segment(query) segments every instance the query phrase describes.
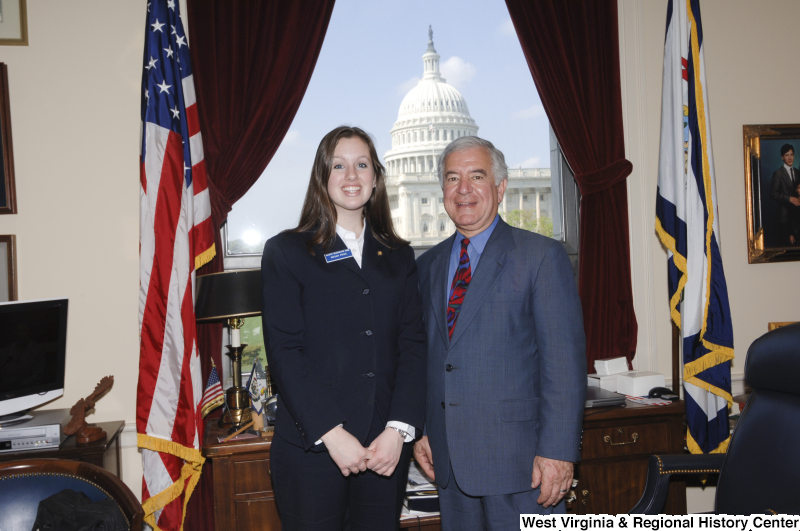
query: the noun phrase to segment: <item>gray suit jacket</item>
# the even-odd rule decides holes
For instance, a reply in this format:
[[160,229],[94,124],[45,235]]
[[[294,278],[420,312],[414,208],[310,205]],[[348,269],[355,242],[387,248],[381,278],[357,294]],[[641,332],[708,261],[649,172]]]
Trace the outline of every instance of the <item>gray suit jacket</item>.
[[469,286],[452,337],[449,341],[446,324],[447,271],[454,235],[419,257],[420,283],[428,342],[428,392],[425,429],[431,444],[437,484],[445,488],[450,480],[449,462],[461,489],[468,494],[478,496],[515,493],[529,490],[534,456],[570,461],[578,461],[586,385],[585,340],[581,307],[569,259],[561,244],[547,237],[511,227],[501,219],[488,241]]

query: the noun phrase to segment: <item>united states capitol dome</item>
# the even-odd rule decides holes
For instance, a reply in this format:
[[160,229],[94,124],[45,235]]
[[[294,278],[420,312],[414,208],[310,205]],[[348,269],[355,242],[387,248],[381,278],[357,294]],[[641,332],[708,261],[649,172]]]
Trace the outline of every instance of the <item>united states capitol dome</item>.
[[[396,167],[398,156],[406,160],[409,155],[425,158],[431,155],[437,156],[449,142],[462,136],[477,136],[478,127],[470,115],[466,101],[458,90],[446,82],[439,70],[439,56],[434,48],[432,31],[429,27],[429,37],[427,50],[423,55],[423,75],[417,85],[406,94],[399,108],[398,117],[391,131],[392,147],[385,155],[386,162],[395,167],[395,174],[409,170],[407,163],[403,163],[401,169]],[[431,167],[423,162],[417,171]]]
[[[391,148],[384,155],[384,165],[387,171],[386,186],[393,224],[397,234],[419,248],[429,247],[443,240],[456,230],[444,207],[443,192],[437,173],[438,156],[450,142],[463,136],[476,136],[479,128],[470,115],[466,102],[458,90],[446,83],[439,70],[439,56],[434,48],[432,31],[429,27],[428,47],[423,56],[423,76],[415,87],[406,94],[400,106],[397,120],[391,129]],[[538,221],[540,216],[550,216],[550,169],[509,168],[507,186],[500,208],[502,217],[513,211],[525,211],[527,216]],[[517,218],[524,219],[520,213]]]
[[439,57],[434,48],[432,40],[432,31],[429,39],[427,52],[423,55],[424,69],[424,76],[418,83],[404,98],[399,109],[398,120],[418,114],[450,112],[462,114],[469,118],[469,112],[466,101],[457,89],[448,84],[439,71]]

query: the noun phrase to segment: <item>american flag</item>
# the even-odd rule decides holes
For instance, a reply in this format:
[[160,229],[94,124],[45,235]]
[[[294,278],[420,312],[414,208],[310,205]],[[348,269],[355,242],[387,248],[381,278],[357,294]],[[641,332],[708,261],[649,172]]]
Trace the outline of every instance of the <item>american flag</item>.
[[212,411],[224,403],[223,390],[219,378],[216,366],[213,366],[207,382],[206,388],[199,406],[203,419]]
[[215,253],[207,183],[187,38],[179,14],[178,0],[152,0],[148,5],[144,53],[141,108],[140,205],[140,364],[137,397],[137,432],[143,460],[143,504],[146,522],[155,529],[176,530],[182,529],[185,505],[199,477],[203,459],[199,451],[202,421],[198,407],[202,392],[201,374],[196,342],[194,307],[195,270],[211,259]]

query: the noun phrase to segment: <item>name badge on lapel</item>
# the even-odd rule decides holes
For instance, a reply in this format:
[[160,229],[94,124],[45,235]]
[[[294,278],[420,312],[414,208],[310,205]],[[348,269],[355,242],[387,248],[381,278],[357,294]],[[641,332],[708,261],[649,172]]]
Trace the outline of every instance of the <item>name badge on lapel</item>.
[[330,263],[348,258],[353,257],[351,249],[346,249],[348,250],[344,250],[326,254],[324,256],[326,263]]

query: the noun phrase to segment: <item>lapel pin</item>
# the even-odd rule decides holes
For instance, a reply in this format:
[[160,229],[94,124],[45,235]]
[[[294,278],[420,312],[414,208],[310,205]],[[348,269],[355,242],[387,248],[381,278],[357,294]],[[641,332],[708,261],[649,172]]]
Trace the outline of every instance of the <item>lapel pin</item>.
[[378,250],[380,251],[377,252],[378,256],[382,256],[383,252],[382,254],[382,251]]

